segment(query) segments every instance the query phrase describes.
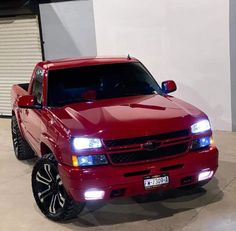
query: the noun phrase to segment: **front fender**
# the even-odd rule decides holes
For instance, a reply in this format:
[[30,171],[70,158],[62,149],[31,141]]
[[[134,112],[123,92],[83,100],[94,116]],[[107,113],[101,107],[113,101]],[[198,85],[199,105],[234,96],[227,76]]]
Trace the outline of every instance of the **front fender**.
[[41,139],[41,146],[40,144],[41,155],[42,157],[45,153],[46,154],[50,151],[52,152],[54,156],[58,163],[62,163],[62,154],[60,148],[55,140],[47,135],[48,134],[42,134]]

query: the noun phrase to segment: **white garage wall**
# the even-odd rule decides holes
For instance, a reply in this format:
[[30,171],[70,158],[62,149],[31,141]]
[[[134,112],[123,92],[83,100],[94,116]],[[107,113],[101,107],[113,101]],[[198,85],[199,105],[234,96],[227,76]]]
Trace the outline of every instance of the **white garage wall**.
[[232,117],[233,131],[236,131],[236,64],[236,40],[236,23],[235,25],[236,19],[236,1],[234,0],[230,0],[230,51],[231,69],[231,97],[232,113]]
[[229,0],[130,0],[93,0],[97,46],[97,55],[127,55],[128,53],[138,58],[149,68],[156,79],[160,82],[166,79],[172,79],[177,82],[178,90],[174,95],[191,103],[197,106],[207,113],[211,120],[214,129],[225,130],[232,130],[231,111],[230,70],[229,41]]
[[93,5],[92,1],[66,1],[68,2],[63,2],[44,4],[40,4],[40,9],[42,29],[43,39],[44,43],[45,59],[55,59],[69,57],[88,56],[92,56],[96,55],[96,43],[94,23],[93,9]]

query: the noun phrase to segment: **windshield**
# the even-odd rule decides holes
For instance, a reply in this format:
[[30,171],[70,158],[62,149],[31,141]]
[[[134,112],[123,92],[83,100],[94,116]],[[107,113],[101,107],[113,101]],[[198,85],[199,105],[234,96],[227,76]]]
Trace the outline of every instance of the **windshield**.
[[103,99],[123,97],[138,95],[144,95],[157,94],[161,93],[161,89],[157,83],[147,70],[143,66],[141,63],[135,62],[137,63],[128,63],[108,64],[71,68],[49,71],[48,80],[48,102],[48,106],[62,106],[69,103],[79,102]]

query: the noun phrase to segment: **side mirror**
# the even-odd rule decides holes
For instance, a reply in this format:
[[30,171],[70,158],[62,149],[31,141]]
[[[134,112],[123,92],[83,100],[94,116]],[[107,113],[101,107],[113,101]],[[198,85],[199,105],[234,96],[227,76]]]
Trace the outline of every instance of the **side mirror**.
[[40,109],[41,107],[40,105],[36,105],[35,102],[35,97],[31,95],[23,95],[25,96],[21,96],[18,100],[18,107],[21,108],[36,109]]
[[162,91],[167,94],[172,92],[176,91],[177,87],[175,82],[171,80],[167,80],[167,81],[162,82]]

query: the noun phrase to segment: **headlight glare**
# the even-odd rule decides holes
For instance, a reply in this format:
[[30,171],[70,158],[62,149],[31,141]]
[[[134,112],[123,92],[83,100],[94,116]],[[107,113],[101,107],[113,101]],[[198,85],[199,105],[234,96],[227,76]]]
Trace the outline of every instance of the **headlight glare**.
[[203,132],[207,131],[211,129],[210,125],[209,120],[205,119],[206,120],[199,121],[199,122],[192,125],[191,128],[191,132],[194,134]]
[[74,150],[78,150],[91,149],[101,148],[102,146],[101,140],[96,138],[83,138],[75,137],[74,139],[73,137],[72,143]]

